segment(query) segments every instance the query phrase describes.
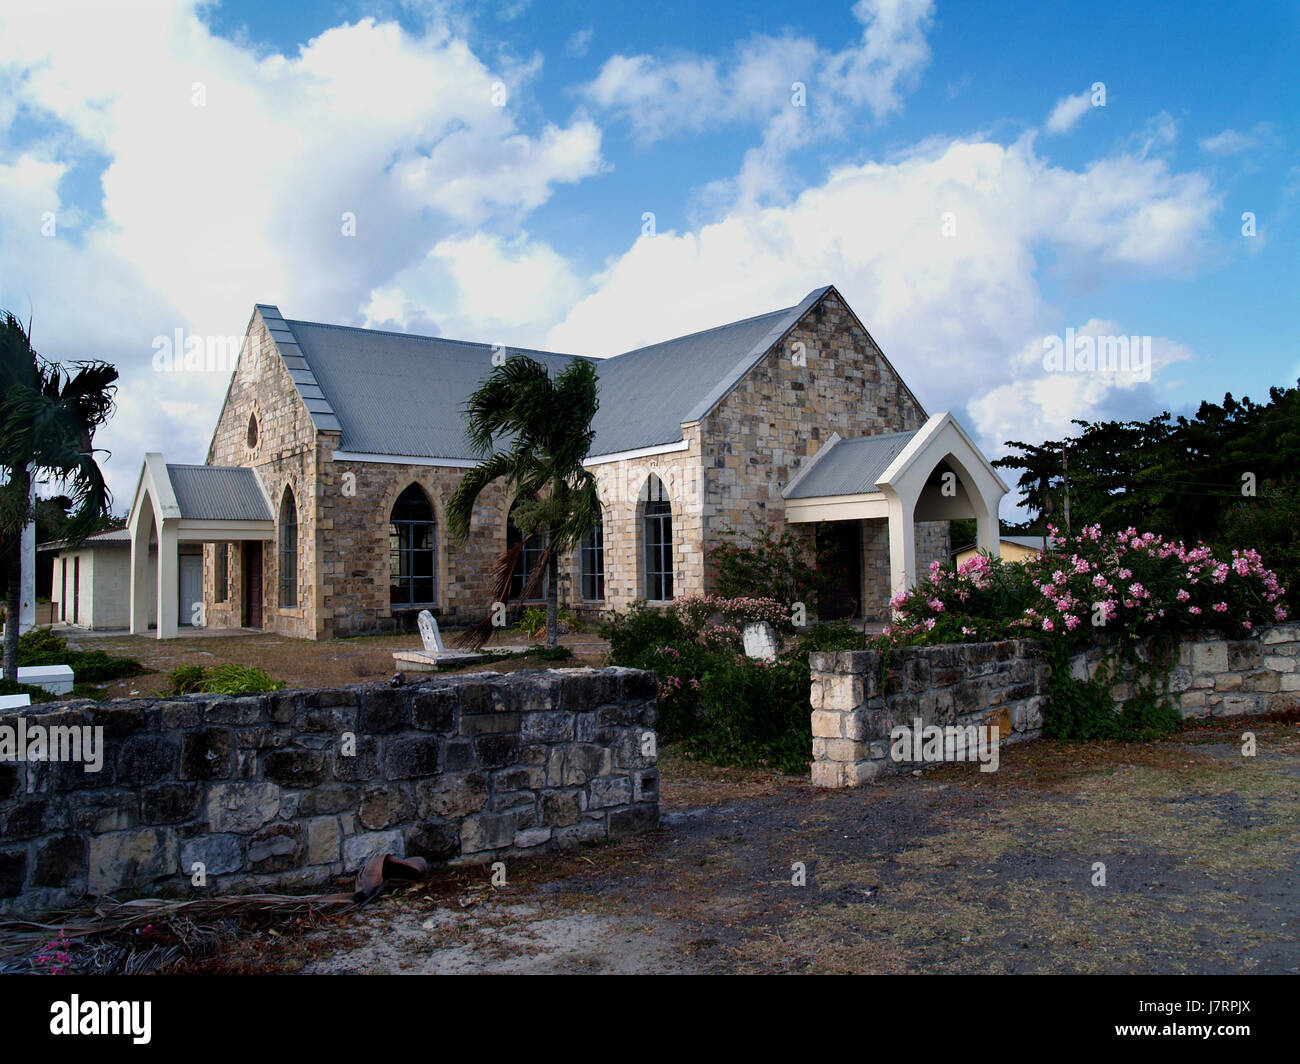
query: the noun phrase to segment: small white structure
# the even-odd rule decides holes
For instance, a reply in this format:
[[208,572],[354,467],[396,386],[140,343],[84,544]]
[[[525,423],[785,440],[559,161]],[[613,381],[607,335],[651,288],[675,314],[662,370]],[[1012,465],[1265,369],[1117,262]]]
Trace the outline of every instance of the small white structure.
[[[52,555],[51,599],[54,622],[91,630],[124,629],[129,626],[130,566],[130,534],[128,529],[121,528],[94,533],[75,546],[66,540],[41,543],[37,550],[48,561]],[[151,609],[149,621],[156,624],[156,606]]]
[[[75,677],[72,668],[67,665],[46,665],[44,666],[19,666],[18,671],[18,683],[41,687],[52,694],[71,694]],[[3,678],[3,670],[0,668],[0,678]]]
[[[183,619],[202,615],[203,594],[202,565],[187,564],[181,545],[249,541],[274,542],[275,530],[271,504],[255,470],[249,468],[166,464],[161,453],[151,452],[145,455],[128,522],[130,551],[129,616],[131,634],[146,634],[151,618],[156,618],[158,639],[177,637]],[[256,582],[256,627],[261,627],[261,579]]]
[[747,623],[743,630],[743,640],[744,652],[747,657],[770,661],[776,660],[777,652],[776,635],[772,625],[765,621]]
[[31,706],[30,695],[24,694],[16,694],[14,695],[0,695],[0,710],[15,709]]
[[449,651],[444,646],[436,620],[428,610],[423,610],[418,614],[417,621],[423,644],[423,651],[400,651],[392,653],[398,665],[413,671],[431,671],[442,665],[465,663],[482,657],[482,653],[467,651]]

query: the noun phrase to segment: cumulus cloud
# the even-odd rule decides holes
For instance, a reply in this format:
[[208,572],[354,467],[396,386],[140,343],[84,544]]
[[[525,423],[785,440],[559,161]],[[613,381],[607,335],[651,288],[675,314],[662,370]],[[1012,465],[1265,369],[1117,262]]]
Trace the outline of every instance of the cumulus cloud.
[[[555,189],[601,170],[601,134],[589,119],[522,127],[517,111],[541,60],[487,62],[436,18],[419,33],[369,18],[329,28],[288,56],[212,35],[197,0],[142,0],[124,8],[50,2],[8,6],[0,14],[0,83],[7,89],[0,121],[45,129],[43,137],[18,140],[10,128],[0,129],[0,257],[25,269],[0,278],[0,302],[33,307],[39,335],[52,356],[108,356],[122,370],[122,406],[141,415],[114,419],[103,438],[124,459],[109,466],[118,493],[132,481],[142,446],[161,447],[183,459],[201,458],[206,442],[193,426],[210,422],[225,388],[225,374],[159,376],[150,367],[153,338],[183,327],[189,333],[223,335],[241,331],[255,301],[278,303],[288,317],[357,321],[370,294],[411,270],[414,279],[431,249],[454,247],[470,232],[513,232]],[[68,202],[68,173],[89,165],[100,173],[97,202]],[[40,237],[41,217],[56,212],[58,236]]]
[[596,111],[626,123],[643,147],[674,134],[695,134],[737,123],[762,124],[762,142],[748,153],[730,192],[747,202],[786,191],[784,160],[796,147],[842,132],[854,117],[864,114],[877,122],[901,110],[903,93],[914,87],[931,56],[925,35],[933,14],[932,0],[858,0],[852,11],[862,28],[859,40],[842,50],[829,52],[807,37],[756,35],[739,43],[727,60],[693,54],[664,57],[646,54],[612,56],[580,94]]
[[[996,454],[1012,425],[1016,434],[1059,421],[1059,415],[1090,416],[1138,393],[1113,380],[1065,381],[1016,357],[1044,336],[1055,313],[1041,295],[1039,257],[1050,256],[1056,268],[1084,281],[1098,274],[1163,275],[1186,268],[1207,236],[1217,199],[1202,176],[1172,173],[1164,160],[1114,157],[1075,170],[1048,164],[1034,152],[1032,136],[1010,146],[975,140],[929,143],[885,162],[840,168],[824,184],[804,191],[787,205],[739,211],[692,231],[643,237],[594,279],[594,290],[548,333],[547,345],[554,349],[606,355],[792,304],[823,283],[835,283],[929,411],[952,409],[978,433],[983,444]],[[1172,359],[1166,350],[1155,359],[1155,375]]]

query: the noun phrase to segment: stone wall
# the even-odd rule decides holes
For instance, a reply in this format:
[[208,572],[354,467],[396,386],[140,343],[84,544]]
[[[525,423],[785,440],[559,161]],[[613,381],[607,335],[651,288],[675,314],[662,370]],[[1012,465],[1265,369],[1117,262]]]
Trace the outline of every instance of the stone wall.
[[[1262,629],[1256,637],[1240,640],[1206,637],[1180,640],[1176,662],[1169,670],[1169,693],[1184,718],[1253,715],[1288,710],[1300,703],[1300,625],[1277,625]],[[1098,647],[1071,659],[1071,673],[1076,679],[1094,678],[1107,655]],[[1122,703],[1135,693],[1133,668],[1124,668],[1110,692],[1116,703]],[[1146,645],[1137,651],[1148,662],[1158,650]]]
[[[831,292],[804,316],[781,344],[774,346],[699,425],[704,483],[702,533],[710,544],[727,528],[758,534],[766,526],[778,531],[784,524],[785,506],[780,492],[834,432],[850,437],[920,429],[927,417],[918,401],[846,304]],[[883,584],[875,565],[875,525],[885,528],[884,522],[867,522],[864,531],[863,607],[866,617],[878,617],[889,601],[887,530],[885,539]],[[917,526],[918,561],[947,556],[948,522],[932,522]]]
[[[997,726],[1002,743],[1038,737],[1048,708],[1050,670],[1040,645],[1031,639],[1005,642],[904,648],[892,653],[883,692],[880,685],[882,658],[875,650],[811,654],[812,688],[813,784],[830,787],[856,786],[887,773],[913,770],[917,765],[890,759],[890,731],[920,719],[923,726]],[[1243,640],[1204,637],[1181,639],[1168,673],[1169,691],[1184,718],[1254,715],[1294,710],[1300,703],[1300,625],[1276,625]],[[1071,674],[1080,680],[1094,676],[1108,654],[1097,647],[1070,659]],[[1133,669],[1129,666],[1110,690],[1117,709],[1135,693]],[[1154,650],[1146,645],[1138,653],[1149,661]]]
[[890,656],[885,688],[880,685],[882,657],[877,651],[828,652],[811,654],[812,683],[811,688],[813,750],[812,783],[827,787],[853,787],[888,773],[911,771],[918,766],[910,762],[895,762],[890,755],[890,732],[897,726],[913,727],[918,718],[924,726],[998,726],[1000,745],[1038,736],[1041,732],[1049,671],[1040,645],[1028,639],[991,643],[902,648]]
[[[317,517],[317,446],[320,439],[331,440],[330,447],[337,446],[338,432],[319,434],[259,313],[254,314],[209,447],[206,464],[255,468],[269,497],[277,528],[275,540],[265,542],[262,560],[263,629],[301,638],[316,638],[320,629],[322,604],[316,575],[318,555],[329,551],[321,539]],[[241,551],[237,548],[230,553],[228,594],[224,602],[215,601],[215,545],[204,547],[204,595],[206,620],[214,627],[240,626],[245,576]],[[298,573],[296,606],[281,607],[278,600],[278,545],[280,509],[286,490],[292,490],[298,519]],[[250,417],[257,420],[256,444],[249,447],[248,432]]]
[[[323,886],[338,875],[353,873],[375,852],[424,857],[432,863],[469,863],[620,837],[652,829],[657,823],[659,777],[655,744],[656,684],[653,674],[612,668],[469,674],[398,688],[364,685],[239,697],[209,695],[106,703],[49,703],[22,711],[28,725],[103,727],[104,757],[100,772],[86,772],[80,763],[0,763],[0,913],[28,913],[77,904],[82,898],[126,891],[184,896]],[[206,886],[192,885],[195,861],[206,866]],[[18,728],[17,715],[0,715],[0,727]]]

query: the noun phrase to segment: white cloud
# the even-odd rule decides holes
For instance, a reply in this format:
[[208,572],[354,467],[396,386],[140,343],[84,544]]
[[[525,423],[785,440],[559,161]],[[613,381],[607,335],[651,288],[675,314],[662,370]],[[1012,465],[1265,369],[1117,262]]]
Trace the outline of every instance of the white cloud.
[[[644,236],[593,280],[594,289],[548,334],[546,347],[604,356],[795,303],[814,287],[834,282],[929,411],[952,409],[978,433],[982,444],[997,454],[1004,439],[1073,416],[1089,416],[1152,393],[1104,380],[1066,382],[1015,357],[1042,339],[1057,315],[1040,294],[1040,256],[1049,255],[1057,269],[1085,284],[1097,272],[1164,275],[1189,268],[1208,233],[1217,199],[1200,175],[1171,173],[1165,161],[1117,157],[1074,170],[1050,165],[1034,153],[1032,135],[1009,147],[982,141],[931,142],[890,161],[842,168],[786,205],[736,211],[693,231]],[[1156,359],[1156,376],[1174,356],[1163,347]],[[943,236],[944,213],[951,212],[956,235]]]
[[1130,339],[1127,348],[1135,365],[1142,365],[1136,351],[1144,343],[1149,345],[1150,359],[1146,373],[1128,373],[1071,366],[1053,371],[1045,369],[1045,337],[1032,338],[1011,361],[1012,379],[979,395],[966,404],[976,431],[1000,454],[1004,442],[1013,438],[1031,442],[1074,435],[1078,430],[1071,421],[1130,417],[1146,419],[1162,407],[1163,372],[1176,363],[1192,360],[1196,356],[1188,347],[1169,338],[1133,336],[1116,321],[1092,319],[1072,328],[1076,337]]
[[791,151],[814,140],[840,134],[862,112],[879,121],[901,110],[903,93],[914,87],[931,57],[925,34],[933,14],[933,0],[859,0],[852,12],[863,28],[859,41],[837,52],[826,51],[808,37],[756,35],[738,44],[727,62],[694,53],[666,58],[645,54],[612,56],[580,94],[589,105],[628,124],[643,147],[676,133],[695,134],[737,123],[763,124],[762,143],[747,153],[740,175],[724,189],[743,202],[787,192],[783,163]]
[[[10,128],[0,130],[0,258],[25,267],[0,279],[0,303],[31,305],[43,349],[56,358],[107,356],[122,372],[121,409],[102,439],[117,453],[109,468],[113,488],[129,492],[145,443],[184,460],[199,460],[226,382],[223,374],[159,376],[150,369],[152,339],[182,326],[188,333],[225,335],[241,331],[255,302],[274,302],[290,317],[355,321],[370,293],[419,268],[431,248],[475,250],[468,231],[512,231],[561,184],[578,181],[602,168],[599,128],[582,118],[525,131],[517,115],[541,60],[487,62],[435,17],[419,34],[371,18],[329,28],[288,56],[214,37],[202,20],[198,0],[140,0],[129,7],[48,2],[6,6],[0,14],[0,122],[28,114],[51,132],[37,141],[14,142]],[[59,197],[69,170],[100,157],[109,160],[101,175],[102,201],[88,222]],[[40,238],[41,212],[58,211],[59,237]],[[500,80],[510,91],[507,106],[495,106],[492,87]],[[343,212],[355,214],[356,236],[342,235]],[[194,106],[197,83],[205,106]]]
[[567,40],[564,49],[566,55],[577,58],[587,55],[593,35],[593,30],[589,28],[584,28],[574,32]]
[[1224,157],[1240,154],[1244,152],[1270,149],[1280,144],[1275,125],[1270,122],[1259,122],[1248,133],[1229,128],[1216,135],[1202,138],[1198,141],[1199,147],[1208,154]]
[[1070,131],[1091,107],[1091,95],[1088,90],[1078,94],[1064,97],[1056,103],[1045,124],[1045,130],[1050,134],[1062,134]]
[[538,323],[556,322],[580,296],[583,285],[566,260],[547,245],[529,241],[526,233],[510,241],[481,234],[438,242],[421,263],[398,273],[390,283],[376,289],[365,309],[366,326],[425,333],[436,323],[436,331],[449,337],[525,346],[536,340]]

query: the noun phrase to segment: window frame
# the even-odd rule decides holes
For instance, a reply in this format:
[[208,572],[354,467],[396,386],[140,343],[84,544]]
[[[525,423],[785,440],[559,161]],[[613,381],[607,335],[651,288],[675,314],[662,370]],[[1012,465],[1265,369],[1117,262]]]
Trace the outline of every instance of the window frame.
[[277,564],[278,609],[298,609],[298,539],[299,525],[295,494],[289,485],[282,498],[279,523],[279,541],[277,555]]
[[[388,524],[389,560],[389,610],[401,610],[437,607],[439,592],[439,565],[438,524],[436,511],[427,495],[418,484],[412,483],[399,494],[390,510]],[[413,491],[418,494],[420,501],[427,510],[428,518],[394,517],[403,501]],[[416,599],[416,583],[425,579],[429,579],[432,595],[427,599]],[[429,571],[427,577],[417,573],[416,564],[417,556],[427,556]],[[416,531],[427,528],[429,546],[415,546]],[[394,592],[404,586],[408,592],[407,600],[395,599]],[[394,561],[399,570],[394,574]],[[405,574],[401,571],[405,562]]]
[[[579,547],[580,563],[580,591],[583,602],[604,602],[606,597],[606,579],[603,537],[603,514],[588,533],[584,535]],[[589,586],[593,593],[589,594]]]
[[674,598],[674,572],[675,546],[673,542],[671,501],[660,479],[653,474],[647,483],[646,498],[643,503],[641,528],[643,543],[644,580],[643,593],[647,602],[671,602]]

